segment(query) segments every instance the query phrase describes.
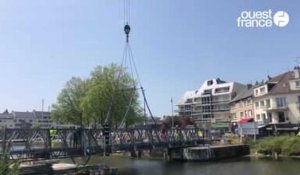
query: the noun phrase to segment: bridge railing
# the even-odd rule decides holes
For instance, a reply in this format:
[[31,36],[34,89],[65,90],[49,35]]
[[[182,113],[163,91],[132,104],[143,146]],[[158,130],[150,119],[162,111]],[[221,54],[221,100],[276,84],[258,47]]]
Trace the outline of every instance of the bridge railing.
[[81,154],[83,151],[89,153],[94,153],[98,151],[103,149],[103,138],[102,129],[58,129],[53,130],[45,129],[0,129],[0,145],[1,143],[0,151],[8,153],[14,158],[31,157],[58,157],[67,156],[73,154]]
[[121,150],[126,151],[134,149],[151,149],[158,147],[169,148],[179,146],[195,145],[204,141],[204,138],[198,134],[199,130],[195,128],[177,129],[160,129],[148,127],[138,127],[136,128],[132,128],[120,130],[111,130],[108,144],[106,144],[103,129],[22,129],[0,129],[0,149],[10,154],[12,158],[32,158],[36,157],[55,158],[67,157],[67,156],[87,154],[94,154]]
[[158,130],[154,130],[153,128],[149,128],[145,127],[146,128],[135,128],[127,130],[124,130],[112,131],[111,142],[113,151],[114,150],[120,149],[120,145],[121,146],[125,147],[125,145],[133,145],[137,146],[141,145],[156,146],[161,145],[165,147],[172,147],[172,145],[185,145],[187,144],[192,145],[192,144],[196,145],[200,141],[204,142],[204,138],[203,135],[199,135],[198,132],[199,130],[194,128],[184,129],[178,129],[168,130],[164,129]]

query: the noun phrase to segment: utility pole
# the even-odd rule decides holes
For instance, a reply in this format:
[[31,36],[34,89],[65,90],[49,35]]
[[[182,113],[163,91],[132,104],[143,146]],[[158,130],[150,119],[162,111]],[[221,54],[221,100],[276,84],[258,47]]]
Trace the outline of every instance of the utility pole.
[[173,106],[173,99],[171,96],[171,113],[172,117],[171,115],[172,125],[172,130],[174,127],[174,116],[173,111],[174,113]]

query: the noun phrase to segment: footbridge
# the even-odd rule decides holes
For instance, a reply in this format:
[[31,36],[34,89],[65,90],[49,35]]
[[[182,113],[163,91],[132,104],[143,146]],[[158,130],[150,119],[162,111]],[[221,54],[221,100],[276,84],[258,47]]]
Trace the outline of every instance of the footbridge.
[[101,155],[108,155],[115,152],[122,151],[132,152],[137,151],[161,149],[167,149],[179,147],[184,147],[195,146],[201,144],[205,144],[209,142],[209,140],[203,136],[204,131],[196,128],[172,129],[162,129],[152,126],[138,126],[125,129],[112,130],[107,127],[96,129],[15,129],[0,129],[0,146],[1,154],[8,154],[11,159],[36,159],[40,158],[53,159],[59,159],[80,156],[89,156],[98,154]]

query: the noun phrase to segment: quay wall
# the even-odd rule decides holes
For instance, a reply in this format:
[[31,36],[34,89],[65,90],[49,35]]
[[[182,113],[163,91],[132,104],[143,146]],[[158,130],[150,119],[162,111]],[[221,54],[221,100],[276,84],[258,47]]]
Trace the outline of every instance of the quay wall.
[[250,147],[247,145],[228,145],[224,146],[216,146],[196,147],[178,148],[170,149],[169,152],[169,158],[170,160],[191,161],[207,161],[224,159],[229,158],[240,157],[251,154],[250,153]]

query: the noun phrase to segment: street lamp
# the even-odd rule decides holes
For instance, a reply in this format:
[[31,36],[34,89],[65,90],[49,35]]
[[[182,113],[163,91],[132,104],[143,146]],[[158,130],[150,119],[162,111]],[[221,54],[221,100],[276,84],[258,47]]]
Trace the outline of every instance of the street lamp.
[[171,113],[172,117],[171,115],[172,125],[172,130],[174,127],[174,119],[173,116],[174,118],[173,110],[174,112],[173,107],[173,99],[171,96]]

